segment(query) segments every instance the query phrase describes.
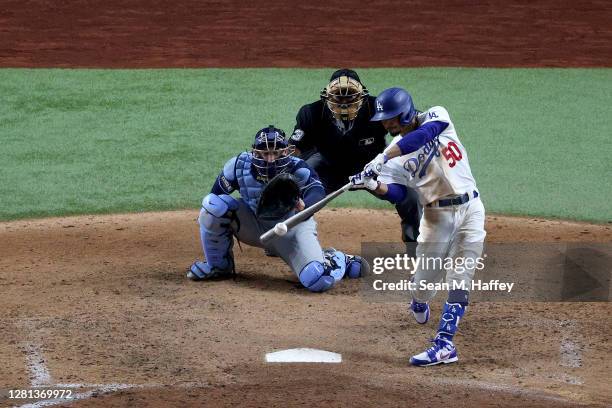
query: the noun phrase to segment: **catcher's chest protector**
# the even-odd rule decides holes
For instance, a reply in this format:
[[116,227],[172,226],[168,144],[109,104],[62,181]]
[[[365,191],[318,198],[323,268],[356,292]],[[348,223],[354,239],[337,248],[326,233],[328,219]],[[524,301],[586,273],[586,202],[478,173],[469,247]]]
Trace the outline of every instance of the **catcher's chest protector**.
[[242,198],[249,206],[255,214],[257,207],[261,192],[264,187],[264,184],[255,179],[251,169],[251,164],[250,155],[247,153],[241,153],[237,158],[235,167],[237,180],[239,185],[239,191]]

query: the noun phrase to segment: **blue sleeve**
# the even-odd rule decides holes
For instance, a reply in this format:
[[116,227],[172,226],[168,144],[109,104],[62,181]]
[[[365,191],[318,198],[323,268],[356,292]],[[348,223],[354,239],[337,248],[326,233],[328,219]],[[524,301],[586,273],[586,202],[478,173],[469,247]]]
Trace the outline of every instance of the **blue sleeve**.
[[397,142],[397,144],[401,151],[401,154],[404,155],[416,151],[424,145],[432,140],[443,132],[449,124],[441,121],[430,121],[415,130],[405,135],[402,139]]
[[388,190],[387,193],[381,196],[380,197],[394,204],[397,204],[401,202],[405,199],[407,194],[407,190],[406,186],[400,184],[392,183],[387,185]]
[[219,195],[222,194],[230,194],[234,191],[239,189],[239,185],[235,174],[236,156],[226,162],[223,169],[216,179],[211,190],[211,193]]
[[316,173],[306,162],[299,160],[296,163],[292,173],[297,180],[300,190],[300,194],[306,208],[321,200],[321,199],[325,197],[325,190]]
[[325,191],[321,183],[317,180],[319,184],[313,184],[308,190],[304,191],[302,198],[305,204],[305,209],[316,203],[325,197]]

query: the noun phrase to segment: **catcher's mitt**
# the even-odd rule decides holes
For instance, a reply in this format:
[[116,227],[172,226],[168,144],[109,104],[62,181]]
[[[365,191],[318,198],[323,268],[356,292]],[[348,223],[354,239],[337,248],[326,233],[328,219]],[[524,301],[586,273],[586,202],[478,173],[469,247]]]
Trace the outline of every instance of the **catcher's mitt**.
[[262,191],[258,204],[256,214],[258,218],[265,220],[275,220],[282,219],[290,212],[295,209],[300,197],[300,189],[295,179],[291,174],[285,173],[281,173],[268,182]]

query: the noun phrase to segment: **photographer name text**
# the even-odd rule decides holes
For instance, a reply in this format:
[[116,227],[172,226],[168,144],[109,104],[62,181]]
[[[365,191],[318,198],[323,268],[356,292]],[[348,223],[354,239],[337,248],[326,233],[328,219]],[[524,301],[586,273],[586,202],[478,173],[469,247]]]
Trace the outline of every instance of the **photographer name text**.
[[506,282],[502,282],[498,280],[474,280],[469,284],[464,281],[459,281],[432,283],[428,283],[424,281],[417,282],[413,282],[409,280],[402,280],[395,282],[387,282],[380,280],[373,280],[373,289],[379,291],[404,291],[425,290],[461,290],[484,291],[502,291],[510,293],[516,283]]

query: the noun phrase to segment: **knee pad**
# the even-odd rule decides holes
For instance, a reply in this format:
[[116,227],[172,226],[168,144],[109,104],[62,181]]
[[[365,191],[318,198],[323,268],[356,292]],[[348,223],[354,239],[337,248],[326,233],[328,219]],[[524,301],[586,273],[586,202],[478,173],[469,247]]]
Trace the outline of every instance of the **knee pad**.
[[238,210],[238,202],[232,197],[228,195],[217,195],[212,193],[203,198],[199,219],[199,223],[205,230],[211,234],[220,234],[225,233],[231,222],[230,212]]
[[304,286],[309,290],[313,292],[323,292],[332,288],[337,280],[327,271],[325,265],[317,261],[312,261],[305,266],[299,273],[299,279],[303,286]]
[[213,194],[211,193],[204,197],[202,203],[202,207],[206,209],[208,212],[217,217],[222,217],[230,211],[234,211],[238,209],[238,203],[236,199],[229,195],[224,194],[220,195]]

